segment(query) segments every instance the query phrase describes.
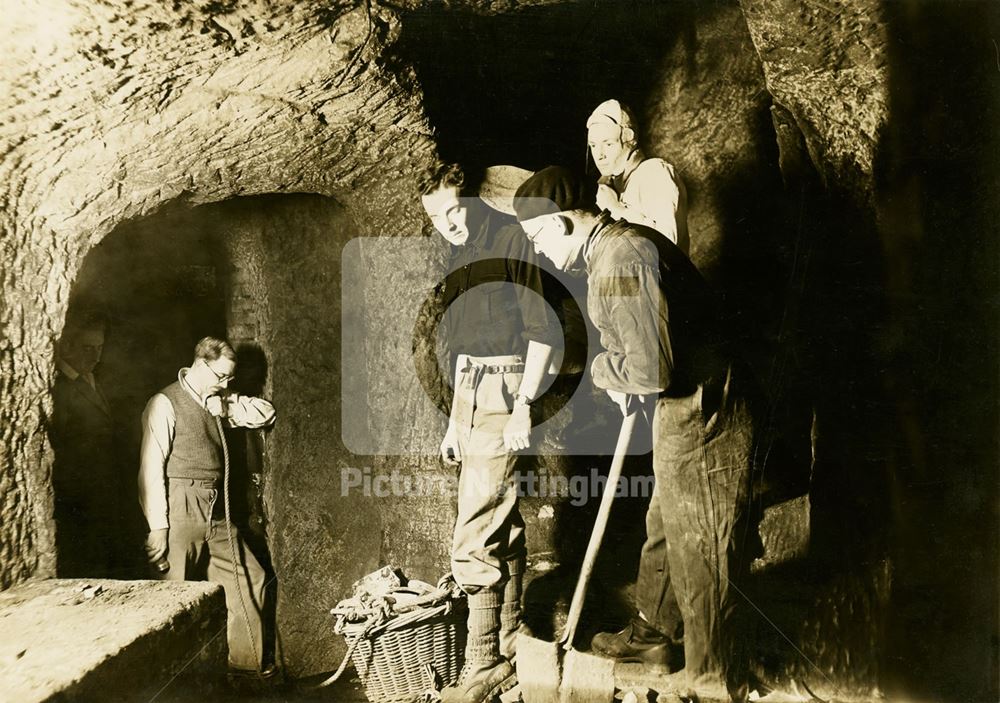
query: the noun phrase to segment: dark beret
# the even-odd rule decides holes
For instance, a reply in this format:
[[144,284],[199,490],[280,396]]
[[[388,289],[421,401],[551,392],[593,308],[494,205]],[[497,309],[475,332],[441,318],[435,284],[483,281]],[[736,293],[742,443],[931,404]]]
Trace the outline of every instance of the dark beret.
[[536,217],[578,209],[594,208],[595,200],[586,182],[572,170],[557,166],[550,166],[539,171],[524,181],[515,193],[513,204],[518,220],[522,222]]

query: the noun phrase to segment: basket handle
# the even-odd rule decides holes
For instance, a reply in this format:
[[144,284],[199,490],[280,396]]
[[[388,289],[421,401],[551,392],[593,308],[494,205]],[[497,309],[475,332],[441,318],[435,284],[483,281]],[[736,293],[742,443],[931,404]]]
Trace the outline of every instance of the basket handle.
[[451,596],[451,591],[443,588],[439,588],[425,595],[415,599],[399,607],[393,605],[392,610],[396,613],[407,613],[419,608],[436,605],[450,598]]

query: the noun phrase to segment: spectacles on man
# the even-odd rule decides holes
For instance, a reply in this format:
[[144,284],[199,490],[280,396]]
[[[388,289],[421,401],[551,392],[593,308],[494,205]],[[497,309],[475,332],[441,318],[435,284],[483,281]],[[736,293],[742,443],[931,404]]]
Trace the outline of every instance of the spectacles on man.
[[234,378],[234,376],[230,374],[221,374],[214,369],[212,367],[206,360],[204,363],[216,379],[218,383],[226,383],[232,381]]
[[535,243],[544,229],[544,223],[533,223],[529,227],[525,227],[523,222],[522,224],[522,228],[529,242]]

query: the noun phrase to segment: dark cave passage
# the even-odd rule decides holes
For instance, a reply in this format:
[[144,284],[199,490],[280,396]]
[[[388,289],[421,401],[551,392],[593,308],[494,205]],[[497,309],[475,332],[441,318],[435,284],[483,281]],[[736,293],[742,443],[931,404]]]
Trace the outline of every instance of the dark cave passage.
[[[114,527],[115,575],[120,578],[143,578],[147,576],[141,545],[147,528],[139,507],[136,481],[141,433],[141,415],[148,398],[176,379],[178,369],[190,364],[195,343],[204,336],[226,336],[225,277],[227,259],[195,210],[173,207],[155,216],[119,227],[88,253],[72,292],[67,320],[96,313],[106,320],[103,354],[95,373],[98,386],[106,397],[113,423],[113,455],[104,459],[113,465],[105,486],[92,484],[86,465],[90,445],[85,439],[56,445],[56,467],[65,467],[69,474],[57,484],[57,506],[61,501],[60,486],[69,497],[83,493],[85,500],[67,511],[57,511],[58,562],[74,561],[73,552],[85,547],[80,533],[120,512],[121,524]],[[95,575],[96,564],[79,564],[74,575]],[[55,414],[73,412],[56,403]]]
[[692,3],[620,3],[603,1],[583,4],[528,8],[520,12],[493,16],[425,9],[406,13],[398,58],[414,65],[425,92],[425,107],[430,121],[439,133],[439,148],[443,158],[462,162],[468,169],[508,163],[536,170],[553,163],[583,169],[588,161],[585,120],[598,103],[613,96],[641,110],[662,83],[665,60],[675,45],[694,40],[696,22],[708,19],[719,9]]

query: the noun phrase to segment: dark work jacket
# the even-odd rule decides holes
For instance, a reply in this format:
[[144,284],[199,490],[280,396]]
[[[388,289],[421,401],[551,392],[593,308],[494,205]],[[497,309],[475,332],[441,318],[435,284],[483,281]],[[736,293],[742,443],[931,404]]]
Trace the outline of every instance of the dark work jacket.
[[605,350],[593,360],[592,369],[595,385],[601,388],[642,395],[657,394],[669,397],[682,397],[692,394],[699,385],[724,377],[732,356],[724,340],[719,302],[714,292],[685,254],[669,240],[650,228],[603,217],[591,246],[588,264],[588,310],[601,336],[601,345]]
[[[103,395],[92,388],[82,377],[72,380],[59,371],[53,389],[54,412],[51,439],[55,455],[53,478],[56,502],[82,510],[103,509],[117,498],[118,483],[114,463],[114,442],[115,428],[109,405]],[[90,515],[90,519],[98,519],[99,515]]]
[[57,576],[62,577],[109,577],[116,557],[116,550],[121,538],[121,502],[123,482],[117,468],[115,455],[116,427],[106,398],[87,383],[82,377],[72,380],[59,371],[53,387],[53,420],[50,437],[54,452],[53,481],[55,508],[57,559]]
[[450,266],[451,272],[445,279],[443,301],[447,307],[443,320],[444,342],[452,362],[458,354],[485,356],[524,354],[529,341],[555,346],[560,346],[561,336],[558,321],[544,301],[545,290],[536,255],[522,230],[512,218],[490,211],[478,227],[470,231],[470,238],[464,246],[454,247]]

